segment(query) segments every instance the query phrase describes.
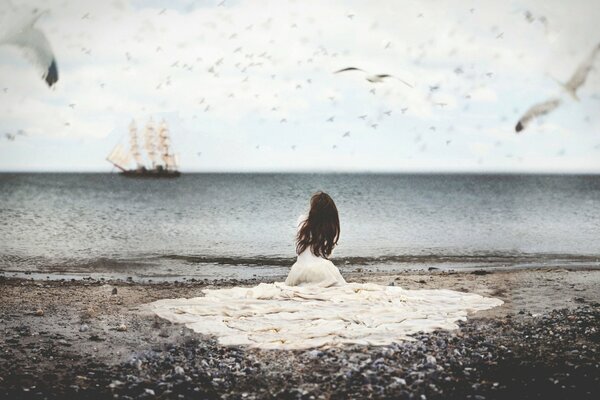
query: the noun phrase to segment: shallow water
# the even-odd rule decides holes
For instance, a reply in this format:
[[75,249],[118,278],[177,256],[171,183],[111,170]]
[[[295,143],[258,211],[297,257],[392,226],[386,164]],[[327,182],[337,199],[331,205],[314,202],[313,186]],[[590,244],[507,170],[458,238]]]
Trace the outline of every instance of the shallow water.
[[236,277],[283,274],[293,261],[295,225],[298,216],[306,210],[310,195],[317,190],[325,190],[334,198],[339,208],[342,233],[333,261],[345,269],[356,269],[366,265],[378,269],[425,267],[457,268],[479,266],[600,265],[600,176],[470,175],[268,174],[186,174],[175,180],[143,180],[127,179],[115,174],[6,174],[0,174],[0,271],[103,273],[152,276],[177,276]]

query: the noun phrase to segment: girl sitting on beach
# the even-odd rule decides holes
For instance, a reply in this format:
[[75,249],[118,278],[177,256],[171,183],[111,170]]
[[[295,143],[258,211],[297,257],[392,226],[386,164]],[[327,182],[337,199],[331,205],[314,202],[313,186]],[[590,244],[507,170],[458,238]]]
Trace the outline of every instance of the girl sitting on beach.
[[335,203],[327,193],[318,192],[312,196],[310,203],[310,210],[307,217],[302,216],[299,220],[296,244],[297,261],[292,267],[285,282],[289,286],[316,285],[326,287],[347,284],[336,266],[328,259],[337,243],[340,235],[340,226],[338,213]]
[[203,290],[203,295],[195,298],[161,299],[150,304],[150,309],[157,315],[175,323],[181,323],[199,333],[216,335],[221,345],[245,345],[266,349],[300,349],[347,344],[382,345],[412,339],[410,335],[420,332],[458,328],[457,321],[466,319],[467,315],[480,310],[485,310],[502,304],[501,300],[474,294],[441,289],[429,290],[410,290],[395,286],[384,286],[371,283],[346,283],[339,271],[329,259],[340,236],[339,216],[335,204],[328,194],[320,192],[312,196],[308,215],[299,221],[296,242],[297,261],[292,267],[285,282],[261,283],[255,287],[239,286]]

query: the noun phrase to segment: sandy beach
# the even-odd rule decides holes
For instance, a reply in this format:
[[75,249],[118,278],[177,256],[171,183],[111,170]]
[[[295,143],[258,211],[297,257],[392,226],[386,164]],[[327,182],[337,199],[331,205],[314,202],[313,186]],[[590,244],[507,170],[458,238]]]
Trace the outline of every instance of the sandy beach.
[[409,288],[444,288],[496,297],[505,301],[502,306],[475,314],[457,330],[415,335],[415,341],[395,343],[387,346],[352,346],[294,351],[270,351],[218,345],[214,337],[206,337],[151,315],[144,305],[157,299],[201,296],[204,288],[254,285],[272,280],[185,280],[177,282],[139,283],[134,281],[74,280],[31,280],[0,277],[0,354],[0,397],[9,398],[300,398],[474,398],[595,398],[600,392],[599,322],[600,312],[600,269],[579,269],[550,268],[504,271],[489,269],[463,272],[427,271],[409,271],[393,274],[377,274],[366,271],[345,275],[349,282],[372,282]]

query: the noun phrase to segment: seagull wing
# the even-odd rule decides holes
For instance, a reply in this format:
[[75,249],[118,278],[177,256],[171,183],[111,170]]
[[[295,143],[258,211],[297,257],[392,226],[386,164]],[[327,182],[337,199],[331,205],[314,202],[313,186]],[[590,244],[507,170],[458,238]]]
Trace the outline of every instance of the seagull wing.
[[13,37],[10,43],[20,47],[25,53],[26,57],[42,71],[42,77],[50,87],[58,81],[58,71],[56,61],[50,45],[46,37],[43,32],[35,28],[29,28],[21,32]]
[[363,70],[358,68],[352,67],[347,67],[349,68],[344,68],[334,72],[335,73],[339,73],[349,71],[357,71],[366,72]]
[[591,53],[578,67],[568,82],[563,85],[575,98],[575,93],[579,87],[583,85],[585,82],[589,73],[593,66],[595,59],[597,55],[600,51],[600,43],[594,47]]
[[545,115],[556,109],[561,103],[561,99],[557,98],[553,98],[544,102],[536,104],[529,109],[521,118],[516,125],[515,130],[517,133],[525,129],[528,124],[531,120],[540,116]]
[[397,77],[393,77],[396,79],[397,79],[407,86],[411,88],[413,88],[413,85],[402,79]]
[[394,78],[398,80],[406,85],[411,88],[413,88],[413,86],[409,83],[402,79],[389,74],[379,74],[374,76],[380,79],[388,78]]

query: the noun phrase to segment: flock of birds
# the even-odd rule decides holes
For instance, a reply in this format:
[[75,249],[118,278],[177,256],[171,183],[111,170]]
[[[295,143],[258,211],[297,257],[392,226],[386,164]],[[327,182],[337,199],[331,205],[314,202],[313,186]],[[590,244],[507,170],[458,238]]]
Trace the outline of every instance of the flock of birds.
[[[47,12],[38,9],[30,10],[15,6],[8,2],[9,10],[9,18],[5,18],[4,26],[0,31],[0,45],[8,45],[20,47],[35,67],[39,68],[42,77],[48,86],[52,87],[59,79],[57,61],[50,44],[43,32],[35,27],[36,22]],[[593,48],[590,54],[577,68],[569,80],[564,83],[559,83],[564,92],[578,102],[577,90],[585,83],[600,50],[600,43]],[[551,98],[534,105],[526,111],[516,124],[515,131],[518,133],[526,129],[534,119],[550,113],[559,107],[565,101],[563,95],[560,93]],[[413,84],[403,79],[387,73],[370,73],[359,67],[350,66],[334,71],[333,74],[350,73],[361,73],[368,82],[373,84],[380,83],[388,79],[396,79],[408,87],[413,88]],[[527,10],[525,16],[530,23],[539,20],[547,28],[547,22],[545,18],[534,16]],[[207,72],[217,76],[216,68],[223,59],[219,59]],[[158,84],[157,90],[162,85],[170,86],[170,78]],[[7,140],[15,140],[16,134],[6,134]],[[250,62],[244,69],[250,68],[261,63]],[[435,92],[440,86],[430,86],[430,93]],[[444,107],[447,103],[437,101],[436,105]],[[377,128],[377,123],[370,122],[371,129]],[[349,137],[351,132],[347,131],[341,137]],[[464,72],[458,68],[453,73],[459,74]],[[192,66],[186,64],[182,67],[192,70]],[[326,122],[333,122],[335,116],[331,116]],[[392,111],[388,110],[383,113],[389,117]],[[206,104],[204,112],[210,110],[210,105]],[[288,122],[286,118],[281,118],[280,123]],[[219,3],[220,7],[226,4],[224,0]],[[349,14],[347,18],[352,19],[355,14]],[[391,47],[391,42],[387,42],[386,48]],[[25,135],[24,131],[19,131],[18,135]],[[375,88],[371,88],[371,93],[375,94]],[[402,108],[403,115],[408,108]],[[366,119],[366,114],[358,118]],[[83,18],[88,18],[90,14],[86,14]],[[160,14],[164,14],[166,10],[162,10]],[[127,53],[128,60],[132,57]],[[199,103],[204,103],[204,97]],[[309,84],[311,79],[306,79]],[[429,129],[435,130],[435,126]],[[76,105],[70,104],[72,108]]]

